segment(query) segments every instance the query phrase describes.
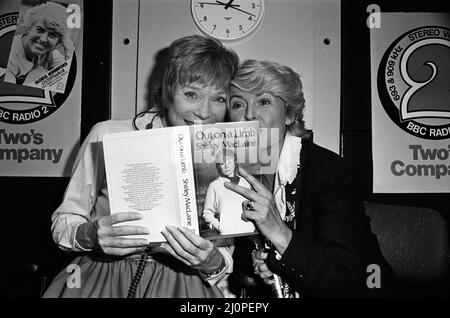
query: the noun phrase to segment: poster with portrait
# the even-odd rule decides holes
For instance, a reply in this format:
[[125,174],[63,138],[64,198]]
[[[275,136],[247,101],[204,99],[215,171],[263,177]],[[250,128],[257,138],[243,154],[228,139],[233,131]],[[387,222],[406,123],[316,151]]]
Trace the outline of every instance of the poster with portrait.
[[450,14],[442,13],[382,13],[379,27],[372,28],[370,32],[371,52],[372,116],[373,193],[433,193],[450,192],[450,37]]
[[[33,0],[3,0],[0,4],[0,176],[70,176],[71,167],[79,146],[81,114],[81,100],[83,17],[83,4],[81,0],[38,1]],[[58,67],[46,73],[40,77],[65,79],[64,90],[52,90],[50,81],[41,81],[48,84],[45,89],[41,87],[19,83],[7,80],[11,64],[11,57],[24,73],[19,78],[43,68],[41,62],[50,62],[52,55],[56,56],[56,50],[62,55],[59,45],[51,45],[52,26],[56,23],[49,15],[56,6],[59,13],[64,8],[64,18],[65,28],[73,27],[70,31],[73,46],[69,58]],[[26,18],[29,31],[24,31],[22,24],[22,13],[34,10],[32,15]],[[13,53],[15,45],[23,45],[21,54]],[[26,39],[32,32],[41,34],[41,38]],[[40,53],[45,51],[44,56],[29,55],[28,52]],[[51,46],[54,50],[48,50]]]
[[11,44],[9,57],[4,81],[10,83],[29,86],[57,92],[64,93],[66,87],[73,55],[81,27],[80,10],[80,5],[78,0],[62,2],[50,1],[43,2],[39,1],[23,0],[19,9],[19,14],[13,40]]

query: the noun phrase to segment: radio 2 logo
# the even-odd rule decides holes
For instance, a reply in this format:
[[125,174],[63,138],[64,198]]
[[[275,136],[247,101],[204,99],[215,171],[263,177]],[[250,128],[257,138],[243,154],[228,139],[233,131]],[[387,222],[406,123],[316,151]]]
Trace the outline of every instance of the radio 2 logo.
[[450,138],[450,29],[442,26],[425,26],[408,31],[399,37],[391,44],[382,57],[377,74],[377,84],[380,100],[386,112],[394,123],[403,130],[410,134],[423,139],[436,140]]
[[62,106],[72,90],[75,81],[77,65],[75,53],[74,53],[67,81],[66,89],[64,93],[57,93],[37,88],[9,83],[4,81],[9,55],[9,50],[15,31],[19,14],[17,12],[0,15],[0,54],[0,122],[11,124],[29,124],[46,118],[55,112]]

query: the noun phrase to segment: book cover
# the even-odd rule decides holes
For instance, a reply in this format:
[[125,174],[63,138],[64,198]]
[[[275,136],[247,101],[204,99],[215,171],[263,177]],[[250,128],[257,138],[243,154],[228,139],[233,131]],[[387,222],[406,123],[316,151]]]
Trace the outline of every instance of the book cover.
[[259,177],[260,170],[258,153],[259,145],[259,122],[248,122],[220,123],[210,125],[191,126],[192,134],[192,144],[196,189],[197,206],[199,219],[200,235],[205,238],[216,239],[232,236],[248,235],[256,232],[253,222],[246,222],[241,219],[242,205],[246,198],[224,187],[224,182],[231,182],[250,189],[251,185],[243,178],[239,176],[238,167],[241,166],[253,175]]
[[250,188],[249,184],[237,172],[237,167],[242,166],[255,176],[259,176],[258,149],[258,122],[242,122],[238,123],[221,123],[209,125],[180,126],[138,131],[105,134],[103,141],[106,174],[111,213],[126,212],[140,212],[143,216],[142,220],[126,222],[120,224],[138,225],[147,227],[150,231],[149,235],[133,237],[145,237],[152,243],[166,241],[160,232],[168,225],[185,226],[198,235],[210,239],[255,234],[255,228],[252,222],[244,222],[241,218],[243,197],[225,188],[223,183],[229,181]]

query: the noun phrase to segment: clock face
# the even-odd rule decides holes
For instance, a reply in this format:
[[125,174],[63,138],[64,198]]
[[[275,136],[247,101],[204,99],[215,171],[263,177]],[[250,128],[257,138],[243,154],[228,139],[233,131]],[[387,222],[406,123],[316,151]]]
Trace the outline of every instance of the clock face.
[[242,39],[253,33],[259,26],[263,18],[264,10],[264,0],[225,0],[221,1],[207,0],[191,0],[191,10],[193,18],[198,28],[205,34],[223,41],[234,41]]

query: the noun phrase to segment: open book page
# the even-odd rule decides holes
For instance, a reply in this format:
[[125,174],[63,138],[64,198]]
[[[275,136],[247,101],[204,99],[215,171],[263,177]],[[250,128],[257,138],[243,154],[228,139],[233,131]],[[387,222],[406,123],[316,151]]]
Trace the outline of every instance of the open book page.
[[120,225],[130,224],[147,227],[150,231],[149,235],[136,237],[145,237],[151,242],[162,242],[166,240],[161,233],[167,225],[184,226],[198,234],[198,226],[196,212],[195,187],[191,151],[191,144],[189,127],[185,126],[129,132],[106,134],[103,141],[107,181],[111,213],[124,212],[140,212],[143,216],[142,220],[120,223]]
[[246,222],[241,219],[242,209],[242,203],[248,199],[224,187],[224,182],[232,182],[246,188],[252,187],[244,178],[240,176],[238,170],[239,165],[258,178],[259,174],[258,144],[259,126],[258,121],[247,122],[221,123],[210,125],[199,125],[191,126],[193,155],[196,180],[196,186],[197,206],[201,236],[210,239],[221,239],[221,238],[255,234],[255,225],[251,222]]

